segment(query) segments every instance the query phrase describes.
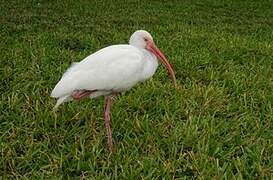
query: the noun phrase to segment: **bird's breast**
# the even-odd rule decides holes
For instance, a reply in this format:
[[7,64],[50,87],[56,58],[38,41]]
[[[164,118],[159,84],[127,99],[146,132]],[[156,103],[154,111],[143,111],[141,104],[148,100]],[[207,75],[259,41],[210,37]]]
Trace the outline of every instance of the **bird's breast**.
[[144,50],[143,53],[144,57],[143,55],[144,65],[142,75],[143,81],[148,79],[152,77],[156,70],[158,66],[158,61],[155,55],[154,55],[148,51]]

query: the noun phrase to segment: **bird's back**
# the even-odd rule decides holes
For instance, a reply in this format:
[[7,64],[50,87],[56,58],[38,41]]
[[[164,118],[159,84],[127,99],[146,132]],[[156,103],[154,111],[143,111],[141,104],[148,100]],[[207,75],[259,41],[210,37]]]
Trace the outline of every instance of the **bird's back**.
[[69,69],[65,72],[61,79],[55,87],[52,92],[51,96],[58,98],[70,94],[75,90],[79,90],[83,89],[88,90],[107,90],[120,91],[125,90],[130,88],[134,85],[139,81],[141,81],[141,72],[144,68],[143,53],[137,48],[133,46],[129,45],[114,45],[102,49],[92,54],[84,59],[78,63],[73,63]]

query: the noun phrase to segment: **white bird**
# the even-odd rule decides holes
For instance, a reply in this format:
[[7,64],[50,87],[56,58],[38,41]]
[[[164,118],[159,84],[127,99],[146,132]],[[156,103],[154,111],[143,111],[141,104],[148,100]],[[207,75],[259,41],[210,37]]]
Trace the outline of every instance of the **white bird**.
[[129,44],[113,45],[102,49],[88,56],[80,62],[72,64],[63,75],[61,79],[52,91],[51,96],[58,99],[54,109],[55,110],[64,102],[72,100],[79,100],[85,97],[94,98],[100,96],[105,96],[104,118],[107,134],[107,142],[109,150],[112,150],[113,145],[112,142],[112,134],[110,126],[110,107],[112,99],[116,94],[130,89],[139,82],[143,81],[152,77],[158,66],[158,62],[157,58],[159,59],[168,71],[172,80],[176,85],[176,78],[172,67],[164,55],[156,46],[151,35],[146,30],[138,30],[131,35],[129,42]]

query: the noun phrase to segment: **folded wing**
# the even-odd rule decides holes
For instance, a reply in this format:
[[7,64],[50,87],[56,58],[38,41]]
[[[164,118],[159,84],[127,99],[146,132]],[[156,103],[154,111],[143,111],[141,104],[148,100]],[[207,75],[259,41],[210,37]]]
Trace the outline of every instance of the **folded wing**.
[[120,91],[124,90],[129,89],[138,82],[140,81],[141,73],[143,70],[143,64],[144,66],[143,57],[141,51],[134,47],[129,45],[115,45],[104,48],[87,57],[79,63],[73,63],[69,69],[65,72],[61,79],[52,91],[51,96],[57,98],[69,95],[75,90],[101,90]]

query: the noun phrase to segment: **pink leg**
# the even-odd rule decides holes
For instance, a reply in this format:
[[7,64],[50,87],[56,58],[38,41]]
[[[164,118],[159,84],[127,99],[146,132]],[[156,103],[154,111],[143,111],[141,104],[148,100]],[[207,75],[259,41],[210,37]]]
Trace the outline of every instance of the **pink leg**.
[[89,96],[90,94],[96,91],[97,90],[76,90],[71,94],[73,95],[71,95],[74,100],[78,101],[85,97]]
[[114,150],[113,149],[112,134],[112,133],[110,125],[110,109],[112,101],[113,96],[105,96],[104,114],[104,121],[107,133],[107,144],[110,151]]

